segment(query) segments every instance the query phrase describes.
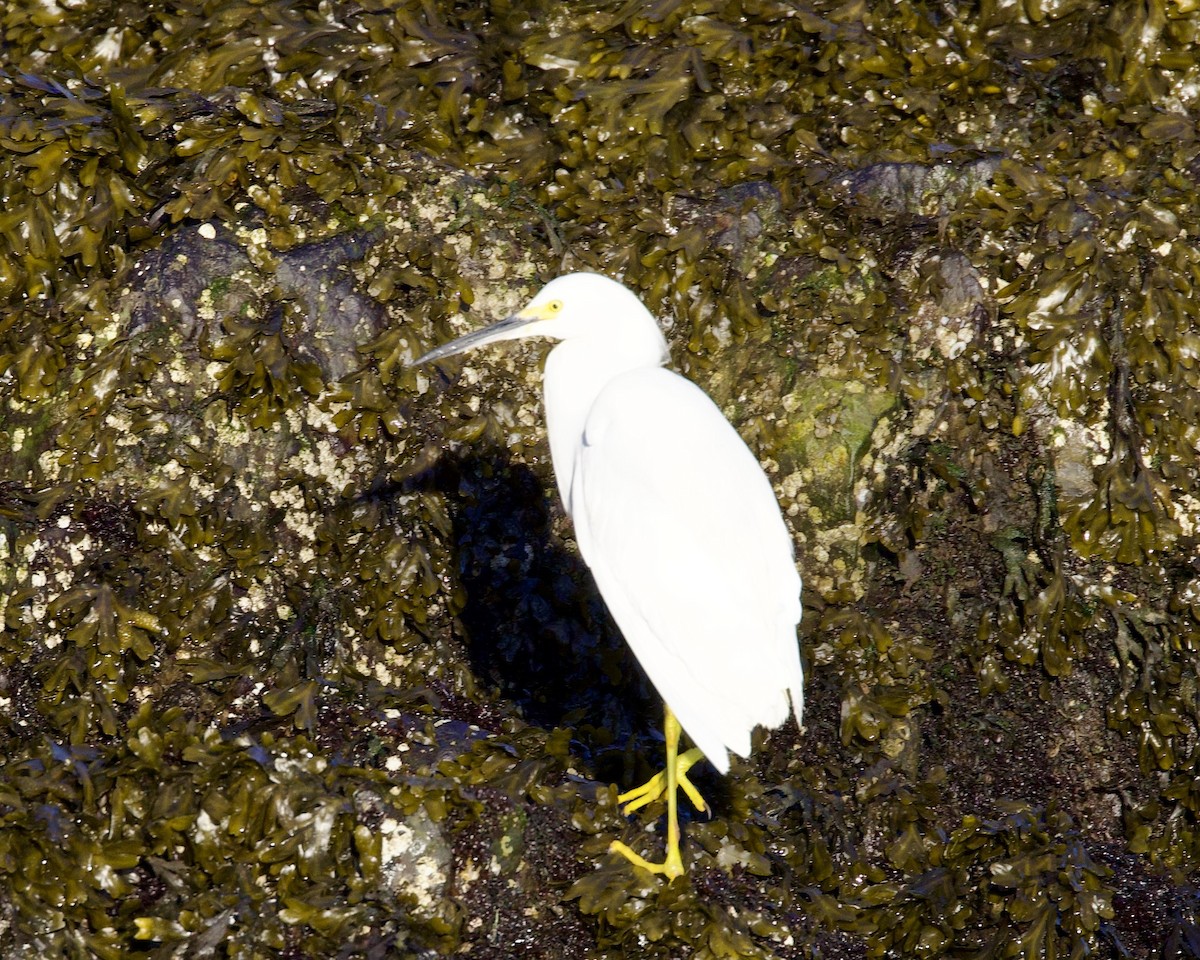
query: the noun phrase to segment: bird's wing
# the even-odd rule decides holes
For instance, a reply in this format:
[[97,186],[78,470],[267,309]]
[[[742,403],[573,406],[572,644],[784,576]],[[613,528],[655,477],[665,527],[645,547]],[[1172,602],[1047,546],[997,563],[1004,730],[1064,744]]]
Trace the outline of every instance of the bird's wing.
[[727,749],[746,756],[754,725],[777,726],[801,707],[802,677],[795,628],[800,616],[800,579],[795,568],[791,541],[769,483],[756,459],[707,395],[687,380],[663,369],[642,369],[616,377],[598,396],[589,413],[575,473],[575,523],[581,550],[613,615],[642,666],[690,736],[720,770],[728,769]]

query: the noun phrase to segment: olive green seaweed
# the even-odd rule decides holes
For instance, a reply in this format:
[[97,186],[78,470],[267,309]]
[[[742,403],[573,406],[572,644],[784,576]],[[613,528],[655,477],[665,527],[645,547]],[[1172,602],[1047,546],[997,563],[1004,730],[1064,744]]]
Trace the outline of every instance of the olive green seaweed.
[[[337,0],[9,0],[0,18],[0,955],[22,958],[628,957],[1183,958],[1200,956],[1200,246],[1200,6],[1193,0],[897,0],[655,0],[648,2]],[[611,841],[657,850],[656,811],[625,819],[615,794],[652,772],[657,702],[605,614],[552,490],[532,346],[511,345],[427,369],[406,364],[431,344],[514,311],[548,277],[581,268],[621,277],[663,321],[677,366],[712,393],[764,463],[783,505],[804,577],[805,728],[776,731],[726,779],[699,773],[715,811],[686,824],[686,876],[668,884],[606,854]]]

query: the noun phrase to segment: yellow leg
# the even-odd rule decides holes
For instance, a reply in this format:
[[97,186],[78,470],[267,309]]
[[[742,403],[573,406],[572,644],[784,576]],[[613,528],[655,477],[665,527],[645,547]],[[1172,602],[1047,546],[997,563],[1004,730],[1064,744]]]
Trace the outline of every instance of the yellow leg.
[[[619,795],[618,803],[623,805],[623,812],[628,815],[644,806],[661,798],[666,792],[668,776],[667,771],[663,769],[644,784]],[[682,789],[699,812],[707,811],[707,804],[686,775],[689,769],[704,756],[699,748],[693,748],[679,755],[675,767],[678,787]]]
[[643,785],[620,795],[617,802],[625,804],[624,812],[628,814],[661,797],[665,792],[668,808],[666,858],[662,864],[652,864],[618,840],[611,843],[609,849],[624,856],[637,866],[654,873],[660,873],[672,879],[684,873],[680,850],[680,833],[677,808],[677,791],[681,787],[699,811],[707,810],[707,805],[687,776],[687,772],[703,755],[697,747],[680,754],[678,750],[681,727],[668,705],[665,709],[664,729],[666,744],[666,768]]

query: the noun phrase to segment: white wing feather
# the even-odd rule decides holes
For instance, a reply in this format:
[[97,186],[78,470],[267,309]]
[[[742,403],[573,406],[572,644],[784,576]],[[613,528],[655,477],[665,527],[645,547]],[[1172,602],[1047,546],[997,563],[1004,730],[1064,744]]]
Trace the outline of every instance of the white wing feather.
[[751,730],[758,724],[774,728],[802,709],[802,672],[795,629],[800,616],[800,579],[795,568],[792,544],[769,483],[756,459],[707,395],[688,380],[661,368],[635,370],[616,377],[601,391],[589,412],[573,475],[572,510],[579,545],[613,616],[644,669],[687,733],[719,771],[728,771],[727,750],[748,756]]

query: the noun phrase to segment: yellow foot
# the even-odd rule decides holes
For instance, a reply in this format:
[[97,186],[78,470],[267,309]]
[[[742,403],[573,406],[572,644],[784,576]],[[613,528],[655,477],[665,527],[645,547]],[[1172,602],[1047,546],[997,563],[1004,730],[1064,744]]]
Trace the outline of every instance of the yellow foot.
[[[623,805],[623,813],[630,814],[644,806],[661,798],[666,794],[668,778],[666,769],[654,776],[644,784],[619,795],[617,799],[619,804]],[[677,756],[675,773],[678,785],[685,793],[698,811],[704,812],[708,809],[705,801],[686,775],[690,768],[704,756],[698,748],[693,748]],[[645,861],[625,848],[624,854],[639,865],[646,865]]]
[[668,844],[668,853],[665,861],[659,864],[651,863],[620,841],[613,841],[608,848],[610,852],[617,853],[627,858],[633,864],[652,873],[665,875],[669,881],[683,875],[684,870],[678,844]]
[[619,841],[611,842],[609,850],[623,856],[635,865],[652,873],[661,874],[672,880],[684,873],[680,849],[680,832],[677,810],[677,788],[681,787],[699,811],[707,810],[707,804],[687,778],[686,773],[703,755],[697,747],[680,754],[677,750],[682,729],[669,705],[665,708],[664,728],[666,751],[665,769],[640,787],[619,795],[618,799],[627,814],[665,796],[667,807],[666,859],[660,864],[652,864]]

